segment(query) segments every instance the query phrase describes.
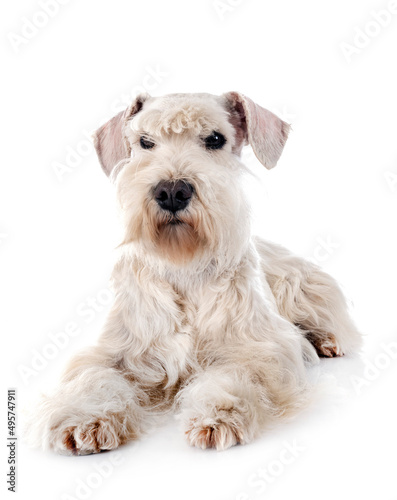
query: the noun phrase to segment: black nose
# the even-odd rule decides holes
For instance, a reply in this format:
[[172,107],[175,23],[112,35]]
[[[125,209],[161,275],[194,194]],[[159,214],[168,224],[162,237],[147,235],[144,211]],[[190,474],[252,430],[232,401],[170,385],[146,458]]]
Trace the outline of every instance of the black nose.
[[185,208],[189,203],[193,193],[193,186],[187,182],[182,180],[175,181],[163,181],[158,184],[154,192],[154,197],[160,207],[163,209],[174,213]]

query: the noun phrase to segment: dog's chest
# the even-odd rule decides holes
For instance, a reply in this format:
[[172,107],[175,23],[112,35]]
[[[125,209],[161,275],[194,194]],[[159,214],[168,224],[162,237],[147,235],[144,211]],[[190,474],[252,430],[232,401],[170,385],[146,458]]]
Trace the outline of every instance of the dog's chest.
[[197,345],[207,341],[223,341],[228,337],[232,337],[236,326],[236,319],[243,318],[252,306],[249,296],[250,292],[244,284],[228,277],[198,284],[182,290],[177,286],[178,299],[177,304],[180,312],[181,322],[186,328],[192,338],[193,345]]
[[173,283],[178,299],[178,305],[181,322],[185,326],[191,337],[193,346],[200,346],[220,344],[230,341],[240,340],[254,336],[262,329],[269,311],[277,312],[273,296],[263,274],[252,265],[247,259],[236,268],[225,272],[212,279],[198,281],[182,288],[177,282]]

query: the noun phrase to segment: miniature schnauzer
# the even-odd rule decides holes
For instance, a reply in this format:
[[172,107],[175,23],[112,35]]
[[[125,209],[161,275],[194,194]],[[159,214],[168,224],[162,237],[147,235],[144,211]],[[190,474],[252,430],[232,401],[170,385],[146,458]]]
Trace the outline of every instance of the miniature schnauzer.
[[137,439],[163,415],[173,410],[179,414],[188,442],[196,447],[222,450],[238,443],[249,443],[277,418],[292,414],[305,404],[309,390],[306,365],[318,362],[318,356],[334,357],[353,352],[360,346],[361,337],[349,316],[344,296],[335,280],[313,264],[292,254],[280,246],[252,236],[250,229],[249,205],[242,189],[241,178],[246,170],[240,159],[242,148],[249,143],[261,164],[270,169],[276,165],[288,136],[289,125],[242,94],[230,92],[220,96],[205,94],[173,94],[155,98],[143,93],[128,107],[94,133],[94,143],[102,168],[115,183],[125,230],[112,278],[115,300],[97,345],[89,348],[72,359],[56,392],[41,402],[32,428],[41,444],[67,454],[86,454],[113,449],[131,440]]

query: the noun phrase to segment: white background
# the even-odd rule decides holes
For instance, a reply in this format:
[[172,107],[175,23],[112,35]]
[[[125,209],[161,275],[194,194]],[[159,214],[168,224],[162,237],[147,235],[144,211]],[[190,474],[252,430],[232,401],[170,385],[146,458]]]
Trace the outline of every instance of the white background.
[[[373,15],[389,7],[388,1],[338,0],[323,2],[313,0],[135,1],[66,1],[49,20],[42,16],[43,9],[36,0],[22,0],[2,5],[1,175],[0,230],[2,374],[2,496],[6,489],[6,387],[17,387],[19,412],[40,392],[55,382],[68,358],[82,346],[95,342],[110,304],[106,288],[120,234],[112,189],[84,135],[127,105],[141,87],[156,95],[173,92],[208,92],[216,94],[237,89],[293,124],[293,130],[278,167],[268,173],[247,151],[247,161],[255,177],[249,180],[256,232],[318,262],[341,282],[354,304],[353,317],[366,337],[361,359],[323,360],[318,371],[327,375],[327,388],[314,405],[288,424],[281,424],[251,445],[219,453],[189,448],[178,423],[173,420],[141,441],[126,446],[118,452],[70,458],[27,448],[20,440],[18,450],[18,498],[25,499],[107,498],[245,500],[303,498],[310,499],[396,499],[396,354],[384,354],[384,346],[396,341],[397,86],[397,13],[382,16],[382,27]],[[49,335],[64,331],[71,322],[79,332],[54,354]],[[298,447],[295,456],[285,454],[288,446]],[[35,29],[25,27],[33,20],[42,27]],[[69,170],[59,175],[59,163]],[[102,476],[95,470],[102,463]]]

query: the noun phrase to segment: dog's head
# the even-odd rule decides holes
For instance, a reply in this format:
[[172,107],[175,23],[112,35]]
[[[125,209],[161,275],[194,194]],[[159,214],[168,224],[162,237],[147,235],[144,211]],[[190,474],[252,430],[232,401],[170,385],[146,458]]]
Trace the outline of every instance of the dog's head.
[[153,98],[145,94],[139,95],[127,110],[120,113],[94,133],[94,143],[101,164],[105,172],[116,181],[118,196],[125,219],[125,243],[134,242],[143,252],[179,266],[200,258],[225,258],[240,253],[249,238],[248,208],[240,186],[239,175],[243,168],[239,159],[242,147],[249,143],[260,162],[267,168],[275,167],[288,136],[289,125],[242,94],[231,92],[220,96],[205,94],[174,94]]

